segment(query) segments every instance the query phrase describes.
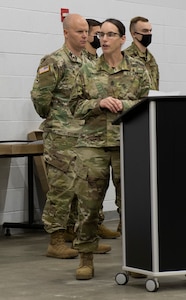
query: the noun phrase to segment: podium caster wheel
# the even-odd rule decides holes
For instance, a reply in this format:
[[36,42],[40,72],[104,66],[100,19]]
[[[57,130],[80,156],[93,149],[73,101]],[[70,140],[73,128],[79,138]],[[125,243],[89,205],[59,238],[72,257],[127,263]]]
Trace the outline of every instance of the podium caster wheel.
[[146,290],[150,292],[156,292],[159,288],[159,284],[157,280],[158,279],[148,279],[146,282]]
[[118,285],[123,285],[127,284],[127,283],[129,279],[129,277],[127,273],[117,273],[115,277],[115,280]]

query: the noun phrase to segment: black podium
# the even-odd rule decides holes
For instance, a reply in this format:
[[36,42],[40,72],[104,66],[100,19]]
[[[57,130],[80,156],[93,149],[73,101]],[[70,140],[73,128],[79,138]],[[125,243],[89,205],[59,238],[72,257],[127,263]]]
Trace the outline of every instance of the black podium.
[[118,273],[115,281],[119,284],[126,284],[129,278],[127,273],[130,271],[147,275],[146,287],[148,291],[154,291],[158,289],[159,285],[157,277],[164,276],[186,274],[186,238],[185,234],[186,220],[186,96],[164,96],[160,97],[148,97],[117,118],[113,124],[120,124],[121,132],[121,187],[122,191],[123,259],[123,269],[126,273]]

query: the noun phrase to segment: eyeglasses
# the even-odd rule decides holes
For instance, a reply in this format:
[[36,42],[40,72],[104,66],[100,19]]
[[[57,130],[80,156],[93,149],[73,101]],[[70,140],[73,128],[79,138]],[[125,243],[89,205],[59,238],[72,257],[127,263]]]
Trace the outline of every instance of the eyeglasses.
[[117,35],[121,37],[122,36],[118,33],[112,32],[103,33],[105,32],[100,32],[97,34],[98,38],[104,38],[105,34],[107,37],[108,38],[112,38],[116,36]]

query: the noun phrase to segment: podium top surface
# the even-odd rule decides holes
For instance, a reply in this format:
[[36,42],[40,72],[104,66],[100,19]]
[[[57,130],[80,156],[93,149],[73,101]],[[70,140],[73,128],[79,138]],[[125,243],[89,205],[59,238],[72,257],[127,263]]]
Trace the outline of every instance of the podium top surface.
[[43,142],[41,141],[36,141],[32,142],[28,141],[0,141],[0,157],[11,157],[16,156],[41,155],[43,154]]
[[118,116],[112,123],[114,125],[119,125],[124,119],[132,114],[137,111],[143,109],[143,107],[147,105],[151,102],[153,101],[156,102],[160,102],[165,101],[163,102],[170,101],[185,101],[186,103],[186,95],[182,95],[184,96],[151,96],[143,98],[141,101],[136,104],[126,111],[125,111]]

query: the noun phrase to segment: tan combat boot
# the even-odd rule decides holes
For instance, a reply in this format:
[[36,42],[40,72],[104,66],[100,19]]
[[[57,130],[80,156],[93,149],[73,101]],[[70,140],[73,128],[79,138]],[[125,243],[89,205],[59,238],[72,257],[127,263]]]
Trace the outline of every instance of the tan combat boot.
[[[73,242],[73,241],[76,237],[76,233],[74,232],[74,228],[72,227],[68,227],[64,234],[64,238],[66,242]],[[97,250],[93,253],[98,254],[104,254],[110,251],[111,251],[111,246],[107,244],[99,244]],[[120,235],[119,232],[118,234]]]
[[59,230],[52,233],[51,236],[50,244],[48,246],[47,253],[46,255],[50,257],[65,259],[68,258],[73,258],[78,256],[78,251],[74,249],[70,248],[65,244],[64,235],[64,231],[60,230]]
[[93,254],[91,253],[80,253],[80,264],[77,270],[76,271],[76,279],[79,280],[87,280],[93,278],[94,274],[93,258]]
[[64,234],[64,238],[66,242],[73,242],[73,241],[76,237],[76,233],[74,231],[74,227],[67,227],[67,229]]
[[109,229],[102,224],[100,225],[98,225],[98,233],[97,231],[98,236],[99,236],[104,239],[114,239],[118,237],[120,237],[120,232],[116,231],[113,231]]
[[110,251],[111,251],[111,246],[107,244],[98,244],[98,246],[97,250],[96,250],[92,253],[97,254],[104,254]]

